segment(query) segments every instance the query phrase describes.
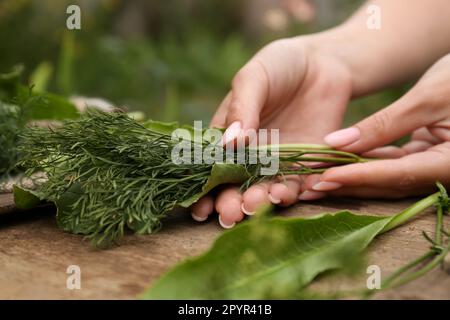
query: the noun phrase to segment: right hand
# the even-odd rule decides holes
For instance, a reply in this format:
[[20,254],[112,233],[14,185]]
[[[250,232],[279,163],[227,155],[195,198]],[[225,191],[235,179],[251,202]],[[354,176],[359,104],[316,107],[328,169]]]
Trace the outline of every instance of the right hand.
[[[341,128],[344,113],[352,94],[352,78],[348,66],[334,54],[329,41],[319,41],[313,35],[275,41],[262,49],[237,73],[232,82],[232,88],[216,111],[211,123],[212,127],[228,128],[224,137],[234,137],[242,130],[263,128],[280,130],[280,143],[323,143],[323,137],[329,133]],[[222,189],[215,200],[209,194],[192,206],[192,217],[198,221],[204,221],[215,209],[219,214],[219,222],[224,228],[229,228],[244,218],[244,213],[251,214],[262,204],[270,202],[284,206],[292,205],[299,200],[313,200],[317,195],[310,191],[302,194],[302,181],[300,176],[289,176],[286,181],[268,182],[252,186],[241,195],[237,186],[227,186]]]

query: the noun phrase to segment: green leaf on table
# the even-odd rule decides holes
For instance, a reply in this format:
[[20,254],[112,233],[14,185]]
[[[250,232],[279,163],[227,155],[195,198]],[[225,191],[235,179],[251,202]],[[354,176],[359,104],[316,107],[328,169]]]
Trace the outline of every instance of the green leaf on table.
[[42,201],[40,197],[38,192],[21,187],[17,185],[13,185],[13,191],[14,201],[17,208],[22,209],[30,209],[35,207],[42,203]]
[[234,229],[223,233],[215,242],[209,251],[203,255],[183,262],[168,272],[143,295],[143,299],[265,299],[270,298],[287,299],[299,294],[314,278],[323,272],[342,268],[357,255],[361,253],[367,246],[389,223],[394,217],[384,217],[365,215],[356,215],[346,211],[333,214],[327,214],[311,218],[258,218],[240,225]]

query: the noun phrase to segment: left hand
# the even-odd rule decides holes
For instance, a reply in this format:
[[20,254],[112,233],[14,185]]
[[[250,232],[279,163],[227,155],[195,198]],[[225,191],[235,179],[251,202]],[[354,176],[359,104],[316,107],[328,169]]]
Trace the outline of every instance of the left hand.
[[[322,195],[351,196],[366,198],[395,198],[420,195],[435,190],[435,184],[437,180],[450,187],[450,55],[447,55],[433,65],[410,91],[391,105],[349,128],[337,131],[326,136],[324,141],[336,149],[362,154],[367,157],[391,158],[384,160],[376,160],[366,163],[353,164],[340,167],[331,168],[321,175],[312,175],[307,178],[303,187],[305,192],[322,192]],[[400,147],[386,145],[408,134],[412,134],[411,141]]]

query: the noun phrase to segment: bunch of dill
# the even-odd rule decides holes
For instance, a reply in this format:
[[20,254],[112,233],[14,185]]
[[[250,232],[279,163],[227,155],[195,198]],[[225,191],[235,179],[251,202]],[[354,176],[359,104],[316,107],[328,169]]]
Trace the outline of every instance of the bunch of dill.
[[[172,158],[172,150],[180,142],[173,139],[171,134],[147,127],[133,120],[124,113],[107,113],[96,111],[90,111],[79,119],[64,122],[62,126],[53,129],[36,127],[27,129],[22,135],[19,147],[20,165],[27,169],[27,175],[43,171],[49,180],[38,189],[41,198],[56,203],[58,207],[57,221],[63,230],[90,236],[95,246],[104,246],[119,240],[128,228],[139,234],[149,234],[159,229],[162,219],[176,206],[191,201],[203,192],[203,187],[210,181],[215,163],[211,164],[194,158],[200,156],[195,152],[190,152],[191,162],[175,164]],[[279,156],[281,165],[275,175],[292,174],[310,174],[316,172],[323,172],[324,169],[311,169],[303,165],[291,166],[304,161],[321,161],[341,164],[362,161],[358,156],[325,148],[314,149],[309,145],[280,145]],[[246,162],[233,167],[233,173],[226,171],[223,175],[238,175],[244,189],[254,183],[274,176],[261,176],[262,162],[252,163]],[[208,146],[210,142],[190,140],[189,142]],[[225,179],[215,184],[231,182]],[[246,148],[246,160],[250,151]],[[224,157],[220,163],[226,162]]]
[[17,162],[19,157],[17,147],[19,139],[19,135],[22,133],[24,126],[24,122],[22,114],[22,109],[18,106],[11,104],[7,104],[0,101],[0,145],[2,149],[0,155],[0,177],[7,177],[15,171]]
[[122,113],[112,113],[90,112],[79,120],[66,122],[62,127],[52,130],[34,127],[27,130],[22,136],[20,147],[22,166],[31,169],[27,172],[45,171],[49,179],[39,191],[44,199],[59,203],[58,222],[61,228],[67,231],[88,235],[97,246],[107,245],[121,238],[126,227],[140,234],[152,233],[160,227],[160,219],[177,204],[199,193],[209,177],[212,168],[211,164],[174,165],[171,159],[171,151],[174,144],[170,136],[149,130]]

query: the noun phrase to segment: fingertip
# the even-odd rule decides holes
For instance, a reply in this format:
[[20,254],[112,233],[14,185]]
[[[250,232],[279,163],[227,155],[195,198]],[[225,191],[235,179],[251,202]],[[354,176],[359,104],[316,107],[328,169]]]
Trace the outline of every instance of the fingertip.
[[299,195],[298,199],[302,201],[311,201],[320,199],[325,197],[326,195],[326,193],[322,192],[306,190],[307,191],[305,191]]
[[294,204],[298,199],[299,192],[301,188],[301,181],[299,180],[288,179],[282,183],[276,183],[271,186],[269,192],[269,197],[273,200],[278,201],[277,205],[278,204],[284,206],[288,206]]
[[304,183],[303,187],[304,191],[308,190],[313,191],[313,186],[320,182],[321,180],[322,175],[318,174],[313,174],[315,175],[310,175],[306,177]]
[[235,222],[229,223],[224,223],[222,219],[220,214],[218,217],[219,224],[225,229],[229,229],[233,228],[236,224]]
[[275,204],[276,205],[281,203],[281,199],[274,196],[274,195],[270,193],[269,192],[268,197],[271,203]]
[[241,209],[242,201],[242,196],[240,193],[238,188],[229,188],[221,192],[217,198],[215,206],[216,206],[216,210],[219,214],[220,221],[219,221],[222,226],[231,226],[235,223],[240,221],[244,218],[244,214]]
[[214,210],[214,201],[212,197],[208,195],[207,195],[198,200],[197,202],[192,205],[191,210],[191,215],[193,219],[199,222],[205,221],[208,217]]
[[245,208],[244,201],[241,205],[241,211],[245,214],[251,216],[255,214],[255,211],[250,211]]
[[198,222],[202,222],[206,220],[207,220],[208,216],[209,215],[203,216],[199,216],[197,215],[193,212],[191,212],[191,216],[194,220]]
[[261,183],[250,187],[247,191],[244,192],[243,197],[242,210],[245,214],[249,215],[253,215],[261,205],[268,204],[270,203],[268,196],[269,184],[267,183]]

